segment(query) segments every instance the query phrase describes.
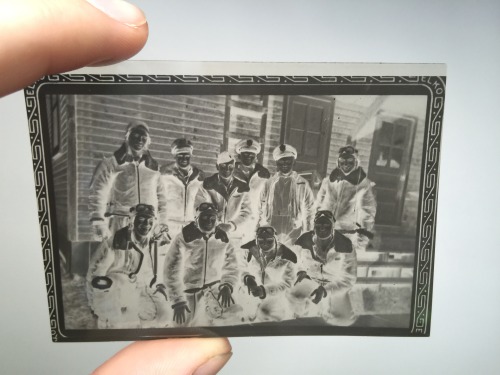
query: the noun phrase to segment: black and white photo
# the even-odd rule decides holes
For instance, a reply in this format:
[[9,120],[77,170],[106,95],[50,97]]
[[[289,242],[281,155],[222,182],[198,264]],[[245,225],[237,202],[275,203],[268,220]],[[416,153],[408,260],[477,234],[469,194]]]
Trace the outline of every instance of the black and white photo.
[[269,67],[270,74],[248,73],[249,66],[233,64],[226,74],[222,62],[214,75],[188,69],[182,74],[163,72],[157,74],[77,73],[48,76],[25,90],[36,180],[53,341],[100,341],[185,336],[337,335],[428,336],[430,325],[440,131],[444,106],[445,74],[443,66],[395,66],[390,76],[391,65],[351,66],[353,74],[336,74],[335,65],[299,64],[301,74],[287,73],[287,63],[279,75],[271,64],[257,64],[261,72]]

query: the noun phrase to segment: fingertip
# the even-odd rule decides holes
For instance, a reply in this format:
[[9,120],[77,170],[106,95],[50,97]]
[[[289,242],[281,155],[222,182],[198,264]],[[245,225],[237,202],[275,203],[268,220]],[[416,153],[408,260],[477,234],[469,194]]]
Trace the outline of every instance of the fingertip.
[[232,348],[227,338],[185,338],[181,339],[165,339],[135,342],[125,348],[95,370],[94,375],[98,375],[119,374],[124,375],[141,373],[145,375],[162,373],[183,374],[192,374],[211,359],[217,357],[223,358],[227,357],[225,361],[221,366],[222,367],[229,359]]

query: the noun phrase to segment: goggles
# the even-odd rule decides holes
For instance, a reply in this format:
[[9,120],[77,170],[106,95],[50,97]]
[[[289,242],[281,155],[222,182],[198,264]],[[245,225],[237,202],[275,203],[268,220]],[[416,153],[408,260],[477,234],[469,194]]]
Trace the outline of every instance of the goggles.
[[274,228],[270,226],[265,226],[267,227],[259,227],[256,231],[256,236],[259,237],[274,237],[276,233],[275,229]]
[[152,205],[142,204],[135,205],[137,206],[131,208],[130,211],[131,213],[137,215],[141,215],[151,217],[155,217],[155,210],[153,206]]
[[209,211],[213,211],[217,214],[218,210],[216,206],[212,203],[206,202],[205,203],[201,203],[196,209],[198,213]]
[[357,150],[354,147],[350,146],[346,146],[341,148],[340,147],[339,154],[340,156],[344,156],[345,155],[346,157],[353,156],[356,154],[357,154]]
[[330,221],[335,221],[335,219],[332,212],[331,211],[323,210],[317,212],[314,219],[315,223],[318,219],[325,218],[329,220]]

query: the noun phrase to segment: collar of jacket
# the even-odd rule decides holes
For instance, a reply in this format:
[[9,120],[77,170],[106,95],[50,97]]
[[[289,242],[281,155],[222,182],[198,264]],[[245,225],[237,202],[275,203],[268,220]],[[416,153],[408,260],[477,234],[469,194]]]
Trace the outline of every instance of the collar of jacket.
[[246,181],[246,177],[243,172],[240,171],[241,162],[237,162],[235,168],[234,177],[244,182],[244,183],[248,183],[253,176],[253,175],[258,174],[259,177],[265,179],[269,179],[271,175],[268,169],[258,163],[255,163],[255,166],[253,171],[249,174],[248,179]]
[[298,184],[305,184],[305,180],[300,180],[300,176],[301,177],[296,171],[292,171],[289,175],[286,176],[281,174],[280,172],[276,172],[271,178],[272,179],[275,181],[277,181],[281,178],[291,178]]
[[[114,152],[114,156],[119,166],[127,162],[133,162],[133,157],[127,151],[127,147],[124,142],[119,149]],[[158,164],[155,159],[153,159],[149,151],[147,149],[142,155],[140,159],[139,158],[139,163],[144,162],[146,167],[154,171],[158,171]]]
[[236,189],[241,193],[250,191],[248,184],[238,179],[234,178],[232,183],[231,190],[226,192],[225,188],[219,182],[218,177],[218,173],[217,173],[207,178],[203,181],[203,187],[207,190],[214,190],[224,197],[227,201],[232,192]]
[[[275,259],[280,258],[289,260],[293,263],[297,263],[297,257],[295,253],[290,249],[284,245],[278,242],[279,246]],[[241,246],[241,248],[250,250],[247,257],[247,262],[251,261],[252,256],[258,259],[259,255],[259,249],[255,239]]]
[[131,231],[128,226],[117,230],[113,238],[113,248],[117,250],[127,250],[136,249],[137,251],[141,251],[137,245],[136,245],[132,239],[132,235]]
[[358,167],[357,170],[353,171],[353,172],[346,176],[340,169],[336,168],[332,171],[329,178],[331,182],[340,181],[344,180],[352,184],[353,185],[357,185],[361,183],[366,177],[366,173],[364,171],[361,167]]
[[[193,166],[192,167],[192,172],[190,176],[189,176],[187,180],[187,184],[188,184],[200,176],[200,171],[197,167]],[[173,170],[172,174],[177,177],[180,181],[184,183],[185,178],[184,177],[177,166],[176,165],[173,169]]]
[[[333,248],[335,252],[342,253],[350,253],[353,251],[352,242],[345,236],[336,230],[334,230],[333,243]],[[301,246],[301,247],[310,251],[313,259],[317,259],[314,253],[314,247],[316,246],[314,240],[314,231],[310,231],[303,234],[296,240],[295,244]],[[327,252],[330,251],[331,247]]]
[[[204,238],[204,233],[200,231],[200,230],[196,225],[194,221],[187,225],[182,228],[182,232],[184,240],[187,243],[193,242],[193,241]],[[225,232],[218,228],[219,234],[220,235],[216,236],[214,231],[210,236],[214,235],[214,238],[222,242],[229,242],[224,240],[225,239],[220,236],[224,237],[224,236]],[[227,238],[226,234],[225,238]]]

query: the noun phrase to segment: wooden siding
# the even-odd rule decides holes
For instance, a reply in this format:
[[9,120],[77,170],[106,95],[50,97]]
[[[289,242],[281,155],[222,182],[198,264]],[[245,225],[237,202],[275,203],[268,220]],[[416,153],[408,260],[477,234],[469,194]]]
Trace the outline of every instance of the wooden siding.
[[266,124],[265,140],[262,151],[263,155],[263,165],[267,167],[272,173],[276,171],[276,165],[272,155],[273,151],[280,143],[283,109],[283,96],[269,96],[269,107]]
[[[60,134],[60,147],[58,153],[52,156],[52,166],[54,194],[57,220],[57,228],[59,236],[59,242],[64,243],[69,239],[67,233],[69,232],[68,223],[68,197],[69,193],[68,174],[68,127],[70,123],[72,111],[70,110],[71,98],[67,96],[58,96],[59,104]],[[65,250],[64,254],[67,258],[68,254]],[[50,129],[52,124],[48,124]]]
[[144,120],[150,128],[152,142],[150,149],[153,156],[162,165],[170,164],[174,161],[170,151],[170,145],[176,138],[185,137],[192,141],[195,149],[191,162],[209,174],[216,173],[215,161],[223,143],[223,137],[225,106],[225,96],[192,95],[152,96],[96,96],[87,96],[83,95],[76,98],[77,146],[77,180],[74,186],[78,191],[78,241],[90,240],[90,228],[88,207],[89,185],[96,166],[103,158],[112,154],[121,144],[124,138],[127,124],[134,119]]

